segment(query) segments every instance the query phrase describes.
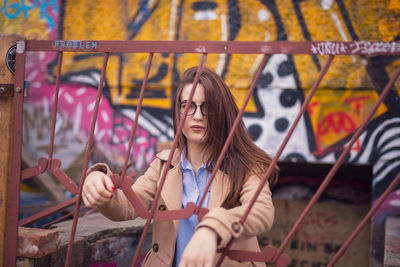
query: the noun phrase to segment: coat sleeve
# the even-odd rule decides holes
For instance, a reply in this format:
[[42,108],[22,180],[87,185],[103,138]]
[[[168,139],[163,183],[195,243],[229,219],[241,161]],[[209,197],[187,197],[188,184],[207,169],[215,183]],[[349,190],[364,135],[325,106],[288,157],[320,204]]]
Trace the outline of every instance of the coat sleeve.
[[[157,188],[157,183],[160,176],[161,170],[163,163],[159,158],[156,158],[150,165],[146,172],[136,180],[136,182],[132,185],[132,189],[137,195],[147,210],[149,210],[153,201]],[[104,216],[112,220],[117,221],[129,220],[137,218],[138,216],[130,202],[121,189],[118,189],[114,191],[111,201],[98,209]],[[87,173],[94,171],[101,171],[105,173],[109,176],[113,175],[109,168],[106,164],[100,163],[92,166]]]
[[232,237],[239,241],[240,240],[247,239],[257,235],[270,229],[273,223],[274,217],[274,208],[270,192],[268,181],[261,191],[250,212],[244,224],[242,226],[239,222],[246,210],[260,183],[261,179],[256,176],[252,175],[245,182],[241,191],[240,199],[241,205],[231,209],[227,209],[220,207],[212,208],[202,219],[197,228],[204,227],[210,228],[216,232],[220,238],[218,248],[225,247]]

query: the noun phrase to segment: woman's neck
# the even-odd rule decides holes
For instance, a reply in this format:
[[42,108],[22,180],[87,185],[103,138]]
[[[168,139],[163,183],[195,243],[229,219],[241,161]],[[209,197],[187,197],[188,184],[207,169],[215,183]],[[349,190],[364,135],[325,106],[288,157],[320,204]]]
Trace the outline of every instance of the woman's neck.
[[204,146],[193,144],[188,144],[187,147],[187,157],[188,161],[192,164],[195,174],[196,176],[198,171],[198,170],[205,162],[208,159],[207,150],[202,147]]

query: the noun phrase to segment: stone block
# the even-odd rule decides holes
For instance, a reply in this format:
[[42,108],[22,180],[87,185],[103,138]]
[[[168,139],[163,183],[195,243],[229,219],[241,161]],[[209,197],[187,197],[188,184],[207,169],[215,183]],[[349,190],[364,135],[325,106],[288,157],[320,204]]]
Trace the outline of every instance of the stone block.
[[18,257],[33,258],[39,258],[53,252],[57,249],[59,232],[55,230],[51,230],[34,228],[19,227],[18,232],[17,255]]

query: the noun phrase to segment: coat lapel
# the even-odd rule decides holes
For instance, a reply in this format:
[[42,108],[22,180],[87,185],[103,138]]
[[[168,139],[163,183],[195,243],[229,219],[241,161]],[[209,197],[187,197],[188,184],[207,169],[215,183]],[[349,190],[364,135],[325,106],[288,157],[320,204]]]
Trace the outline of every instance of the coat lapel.
[[163,200],[164,200],[168,210],[173,210],[180,209],[182,204],[182,175],[180,169],[179,171],[179,166],[175,166],[175,167],[169,170],[166,177],[161,193],[161,196]]
[[228,179],[229,179],[228,175],[219,170],[218,170],[212,183],[211,188],[209,203],[209,209],[214,207],[218,207],[221,206],[226,197],[228,193],[229,186]]
[[[180,164],[179,166],[180,158],[180,154],[179,150],[175,150],[169,171],[167,173],[165,181],[163,187],[161,191],[161,197],[164,202],[168,210],[176,210],[181,208],[182,202],[182,187],[183,189],[182,180],[182,174],[180,170]],[[164,162],[164,166],[162,170],[161,175],[163,173],[163,169],[166,168],[166,164],[170,151],[171,150],[165,150],[156,155]],[[179,225],[179,220],[173,220],[174,229],[172,230],[176,235]]]

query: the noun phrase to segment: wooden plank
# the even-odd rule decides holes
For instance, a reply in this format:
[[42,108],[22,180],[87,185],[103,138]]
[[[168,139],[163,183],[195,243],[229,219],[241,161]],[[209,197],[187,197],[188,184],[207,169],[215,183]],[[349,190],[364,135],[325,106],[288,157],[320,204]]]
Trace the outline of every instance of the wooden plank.
[[400,218],[392,217],[388,217],[386,220],[385,238],[384,261],[384,267],[391,267],[400,266]]
[[[317,202],[307,216],[294,236],[284,251],[290,256],[292,260],[290,266],[297,267],[326,266],[329,261],[336,253],[348,237],[368,211],[369,207],[365,205],[354,205],[331,202]],[[306,206],[309,201],[301,200],[292,200],[273,198],[275,209],[275,220],[272,228],[267,232],[257,235],[261,246],[271,245],[278,248],[299,216]],[[369,261],[370,227],[368,224],[361,232],[353,242],[345,253],[334,267],[363,266],[370,266]]]
[[[43,173],[38,175],[34,177],[30,178],[53,200],[61,202],[67,199],[62,189],[62,186],[58,185],[52,177],[46,172]],[[35,162],[29,153],[23,145],[22,147],[22,163],[24,166],[24,168],[28,168],[36,166],[38,164],[36,160]]]
[[[8,179],[10,171],[11,138],[12,136],[12,115],[13,101],[12,97],[0,97],[0,171],[0,266],[4,266],[5,258],[6,239],[7,235],[7,212],[8,196],[7,192],[8,184]],[[0,84],[14,84],[14,76],[8,69],[6,63],[6,55],[9,48],[18,40],[24,39],[19,36],[13,35],[0,35]]]

